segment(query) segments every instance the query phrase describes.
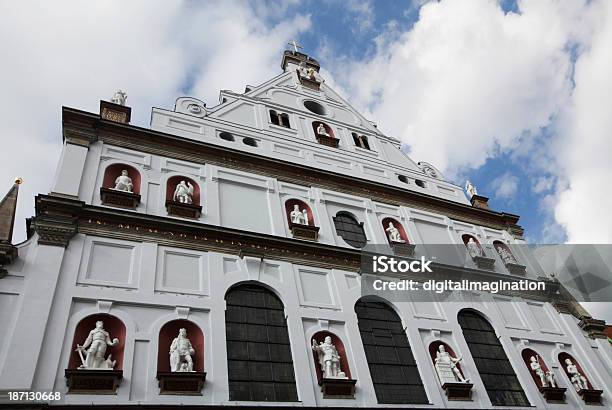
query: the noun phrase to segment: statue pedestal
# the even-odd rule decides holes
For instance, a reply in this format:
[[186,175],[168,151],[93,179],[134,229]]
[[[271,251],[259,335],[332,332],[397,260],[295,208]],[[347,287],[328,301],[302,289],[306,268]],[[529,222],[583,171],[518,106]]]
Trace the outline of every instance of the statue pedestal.
[[166,200],[166,208],[169,215],[187,218],[196,219],[200,218],[202,207],[193,204],[189,204],[177,202],[170,200]]
[[319,381],[320,388],[323,394],[323,398],[348,399],[354,399],[355,385],[357,380],[351,379],[324,378]]
[[556,387],[539,387],[540,392],[542,393],[548,403],[565,403],[565,396],[566,388]]
[[129,124],[131,117],[131,108],[127,106],[124,106],[110,102],[101,100],[100,103],[100,115],[101,119],[115,122]]
[[395,255],[408,257],[412,257],[414,256],[414,252],[416,245],[407,243],[401,243],[393,242],[395,243],[391,243],[391,248],[392,248]]
[[204,385],[206,377],[206,372],[157,372],[158,385],[160,389],[160,394],[169,395],[202,395],[201,391]]
[[321,83],[315,80],[313,80],[307,77],[303,77],[299,72],[300,71],[296,70],[301,84],[305,87],[313,90],[318,91],[320,90],[320,85]]
[[586,389],[582,389],[578,391],[579,396],[584,400],[585,404],[590,405],[601,405],[601,396],[604,390]]
[[488,270],[493,270],[495,262],[495,259],[480,256],[476,256],[472,258],[473,260],[476,264],[479,269]]
[[290,223],[289,226],[293,235],[293,237],[299,239],[303,239],[315,241],[318,239],[318,235],[319,227],[308,225],[304,225],[300,224]]
[[488,202],[489,198],[479,195],[473,195],[470,200],[472,206],[477,208],[489,210]]
[[441,385],[446,393],[446,395],[450,401],[471,401],[471,395],[473,384],[471,383],[463,383],[455,382],[451,383],[447,382]]
[[131,209],[135,209],[139,205],[141,197],[139,194],[107,188],[101,187],[100,192],[101,201],[103,204],[113,206]]
[[66,383],[68,388],[68,394],[116,394],[116,390],[124,376],[122,370],[97,370],[75,369],[66,369],[65,372]]
[[515,263],[506,263],[505,265],[508,270],[511,274],[518,275],[525,275],[526,273],[526,267],[522,265]]
[[317,134],[316,137],[317,140],[320,144],[334,148],[337,148],[339,143],[339,139],[334,137]]

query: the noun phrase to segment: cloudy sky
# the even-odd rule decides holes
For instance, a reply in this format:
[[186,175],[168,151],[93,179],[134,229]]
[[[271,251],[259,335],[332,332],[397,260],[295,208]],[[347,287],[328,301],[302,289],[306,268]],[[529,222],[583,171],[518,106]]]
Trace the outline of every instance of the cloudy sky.
[[151,106],[171,108],[177,96],[192,95],[214,106],[220,89],[244,90],[244,84],[258,84],[279,73],[280,56],[288,40],[297,38],[306,52],[321,61],[325,78],[384,132],[402,140],[414,160],[432,162],[458,185],[470,178],[495,209],[519,214],[531,243],[612,243],[612,75],[612,2],[604,0],[534,0],[530,1],[460,0],[384,2],[349,0],[307,1],[119,1],[3,2],[0,8],[0,90],[0,116],[2,123],[0,162],[0,192],[6,192],[15,176],[24,177],[15,240],[24,239],[24,218],[33,214],[33,199],[36,193],[48,192],[61,148],[61,105],[97,112],[99,99],[110,97],[117,88],[127,89],[134,124],[148,127]]

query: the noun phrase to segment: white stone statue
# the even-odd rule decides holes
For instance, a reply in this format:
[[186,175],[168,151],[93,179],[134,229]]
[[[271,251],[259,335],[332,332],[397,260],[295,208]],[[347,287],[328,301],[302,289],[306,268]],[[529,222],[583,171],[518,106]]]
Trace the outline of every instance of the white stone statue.
[[295,204],[294,207],[293,211],[291,211],[290,216],[291,222],[295,224],[306,225],[310,224],[309,223],[308,216],[306,209],[303,209],[301,212],[299,209],[299,205]]
[[540,378],[541,386],[544,387],[557,387],[555,382],[554,375],[550,370],[546,372],[542,369],[537,356],[530,356],[530,367],[535,374]]
[[404,242],[406,241],[401,238],[400,231],[394,226],[393,222],[389,222],[389,223],[388,227],[384,230],[387,232],[389,240],[394,243],[406,243]]
[[469,193],[470,197],[470,198],[475,195],[479,195],[478,194],[476,187],[470,182],[472,181],[467,180],[465,186],[466,191]]
[[194,372],[192,356],[195,356],[195,351],[191,343],[186,334],[186,329],[181,328],[177,337],[173,341],[170,348],[170,364],[171,372]]
[[474,239],[474,238],[470,237],[466,246],[471,257],[474,258],[479,257],[483,257],[484,255],[483,251],[480,246]]
[[130,178],[127,170],[122,170],[120,176],[116,178],[115,182],[115,186],[114,189],[117,190],[129,192],[133,192],[133,188],[132,179]]
[[332,340],[330,336],[326,336],[323,343],[317,344],[316,340],[312,339],[312,350],[318,353],[318,359],[324,378],[346,379],[348,378],[345,373],[341,371],[340,364],[341,359],[336,348],[332,343]]
[[317,128],[317,134],[320,135],[330,137],[330,136],[327,131],[323,123],[320,123]]
[[441,343],[436,353],[435,364],[435,368],[442,385],[446,383],[469,383],[469,379],[464,378],[456,364],[463,359],[461,357],[457,358],[452,357],[445,349],[445,347]]
[[506,247],[502,245],[499,245],[495,247],[498,253],[505,264],[517,264],[517,262],[513,255],[510,252]]
[[586,377],[580,373],[576,365],[572,363],[571,359],[566,359],[565,362],[567,371],[570,376],[570,380],[577,392],[584,389],[588,389],[588,381]]
[[[116,337],[111,341],[109,334],[103,327],[103,321],[97,321],[94,329],[90,331],[88,336],[82,346],[77,344],[75,352],[78,352],[82,362],[82,365],[77,369],[98,370],[106,370],[113,369],[116,363],[116,361],[111,360],[112,355],[109,354],[108,358],[103,358],[106,352],[107,346],[115,346],[120,342]],[[83,355],[84,351],[86,354],[85,358]]]
[[188,180],[187,184],[183,179],[176,187],[173,196],[173,201],[177,202],[189,204],[193,204],[193,200],[194,186]]
[[308,69],[305,63],[303,61],[299,63],[298,70],[301,77],[305,77],[308,78],[309,76]]
[[125,106],[126,101],[127,99],[127,95],[125,91],[121,90],[117,90],[112,98],[111,97],[111,102],[120,105]]

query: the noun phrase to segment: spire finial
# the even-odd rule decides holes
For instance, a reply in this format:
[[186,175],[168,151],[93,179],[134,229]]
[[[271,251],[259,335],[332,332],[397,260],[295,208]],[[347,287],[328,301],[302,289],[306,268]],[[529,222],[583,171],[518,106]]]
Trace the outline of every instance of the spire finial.
[[21,185],[24,181],[23,182],[23,178],[20,177],[16,177],[14,181],[14,183],[17,185]]
[[302,49],[303,47],[299,44],[298,44],[296,40],[292,40],[287,44],[290,45],[294,48],[294,52],[297,53],[298,51],[298,49]]

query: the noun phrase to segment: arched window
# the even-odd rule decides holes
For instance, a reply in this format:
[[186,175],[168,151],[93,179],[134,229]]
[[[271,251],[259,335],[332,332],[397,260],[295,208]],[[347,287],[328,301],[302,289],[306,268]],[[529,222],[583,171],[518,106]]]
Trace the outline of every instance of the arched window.
[[286,128],[290,128],[289,116],[285,113],[280,113],[274,110],[269,110],[270,120],[271,123],[275,125],[281,126]]
[[360,299],[355,306],[359,329],[367,360],[378,402],[386,404],[427,404],[428,400],[410,345],[400,319],[390,306],[381,302],[367,302]]
[[337,213],[335,217],[333,218],[336,231],[339,236],[343,238],[346,243],[356,248],[363,248],[367,243],[367,239],[363,227],[363,223],[356,220],[356,218],[347,212],[342,211]]
[[132,166],[125,164],[114,164],[109,166],[105,170],[102,185],[100,189],[101,200],[103,204],[133,209],[137,207],[140,201],[141,176],[137,169]]
[[253,284],[243,284],[234,287],[228,291],[225,297],[226,303],[226,312],[225,316],[229,387],[229,400],[244,401],[273,401],[282,402],[298,400],[290,345],[283,305],[279,298],[266,288]]
[[370,147],[368,141],[367,136],[356,134],[358,133],[353,132],[352,135],[355,145],[361,148],[365,149],[370,150]]
[[493,405],[506,406],[531,406],[524,392],[500,342],[492,326],[479,314],[470,310],[461,310],[458,315],[458,321],[469,349],[488,395]]
[[[169,215],[188,218],[199,218],[202,208],[200,205],[200,188],[196,181],[191,178],[181,175],[177,175],[168,179],[166,186],[166,208]],[[188,195],[191,191],[191,197]]]

